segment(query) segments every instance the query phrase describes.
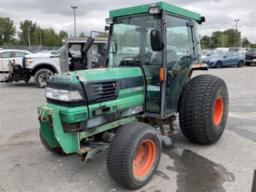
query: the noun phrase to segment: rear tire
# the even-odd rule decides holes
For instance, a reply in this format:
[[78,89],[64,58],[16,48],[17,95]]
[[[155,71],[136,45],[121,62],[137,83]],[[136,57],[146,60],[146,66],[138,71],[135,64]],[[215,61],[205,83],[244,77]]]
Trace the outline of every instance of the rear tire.
[[41,142],[46,149],[51,152],[58,155],[65,156],[66,155],[63,150],[59,147],[53,148],[49,145],[45,139],[41,134],[40,132],[40,138]]
[[107,165],[108,171],[112,179],[122,186],[131,189],[137,189],[143,186],[150,180],[158,166],[160,159],[162,148],[160,139],[159,139],[157,130],[153,128],[146,124],[139,122],[135,122],[123,126],[119,129],[111,144],[107,157]]
[[228,111],[229,105],[227,88],[225,82],[221,79],[217,77],[209,75],[202,75],[196,77],[189,81],[185,89],[184,94],[182,100],[180,114],[180,125],[182,133],[192,142],[195,143],[206,145],[212,144],[218,141],[222,134],[225,128],[226,123],[228,116]]
[[47,82],[49,79],[54,73],[54,72],[48,69],[44,69],[46,68],[42,69],[41,69],[36,72],[34,76],[34,80],[37,87],[42,88],[46,87],[47,83]]
[[222,68],[222,62],[220,61],[218,61],[215,66],[217,68]]
[[251,63],[250,62],[246,62],[246,66],[251,66]]
[[239,68],[241,67],[244,66],[244,61],[240,60],[242,61],[238,61],[240,62],[237,64],[238,69]]

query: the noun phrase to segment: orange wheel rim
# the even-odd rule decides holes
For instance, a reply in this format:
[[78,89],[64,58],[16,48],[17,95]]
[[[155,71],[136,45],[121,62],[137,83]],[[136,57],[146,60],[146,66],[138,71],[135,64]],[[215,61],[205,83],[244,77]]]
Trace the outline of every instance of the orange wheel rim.
[[143,141],[138,148],[133,160],[133,172],[134,176],[139,177],[143,177],[147,175],[152,169],[154,163],[156,158],[156,145],[154,141],[150,139],[146,139],[148,140]]
[[216,126],[217,126],[221,123],[224,112],[224,103],[222,97],[218,97],[215,102],[214,108],[213,121]]

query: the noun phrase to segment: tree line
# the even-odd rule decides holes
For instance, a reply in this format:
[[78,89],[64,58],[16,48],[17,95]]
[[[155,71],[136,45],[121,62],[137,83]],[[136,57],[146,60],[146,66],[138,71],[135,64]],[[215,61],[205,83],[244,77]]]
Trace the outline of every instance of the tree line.
[[[33,46],[59,46],[62,44],[62,40],[69,36],[67,32],[62,30],[57,32],[52,28],[43,28],[35,22],[31,20],[24,20],[19,23],[19,30],[17,30],[12,19],[8,17],[0,17],[0,46],[2,45],[15,46],[19,45],[26,46],[30,45]],[[203,36],[201,39],[201,45],[203,49],[210,49],[220,47],[255,47],[256,49],[256,44],[253,44],[245,37],[242,38],[240,31],[233,29],[228,29],[224,31],[217,31],[213,32],[211,36]],[[83,31],[78,37],[84,37],[86,36]],[[124,34],[129,35],[130,34]]]
[[[12,19],[8,17],[0,17],[0,45],[16,46],[20,45],[25,46],[30,46],[28,45],[35,46],[58,46],[62,45],[62,40],[68,37],[69,36],[67,32],[63,30],[57,32],[52,28],[43,28],[35,22],[31,20],[25,20],[20,22],[19,25],[19,30],[17,30]],[[86,35],[82,32],[79,36],[81,37],[85,37]]]
[[256,47],[256,45],[251,43],[246,37],[244,37],[242,38],[241,32],[237,30],[233,29],[228,29],[224,31],[217,31],[213,32],[211,36],[203,36],[201,39],[201,45],[203,49],[211,49],[219,47],[243,47],[247,48],[252,47],[250,48]]

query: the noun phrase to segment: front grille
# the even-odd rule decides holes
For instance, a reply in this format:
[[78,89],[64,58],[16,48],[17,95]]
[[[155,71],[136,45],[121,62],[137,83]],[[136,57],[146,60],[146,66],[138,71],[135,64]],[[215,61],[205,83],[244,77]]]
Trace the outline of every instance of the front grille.
[[100,82],[88,83],[86,86],[86,91],[89,103],[94,103],[106,101],[115,99],[117,96],[117,82],[115,81],[103,81],[105,82]]

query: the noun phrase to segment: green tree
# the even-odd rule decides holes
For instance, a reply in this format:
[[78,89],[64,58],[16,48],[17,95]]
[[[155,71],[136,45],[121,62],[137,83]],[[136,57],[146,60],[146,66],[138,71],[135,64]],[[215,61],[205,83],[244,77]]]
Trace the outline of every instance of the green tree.
[[34,22],[30,20],[26,20],[21,22],[20,23],[20,32],[18,34],[20,41],[21,44],[24,45],[29,45],[30,42],[30,45],[39,45],[40,43],[40,36],[41,28]]
[[222,42],[222,32],[218,31],[214,32],[213,31],[211,38],[211,48],[221,47],[223,45],[221,44],[225,44]]
[[[214,31],[210,37],[204,36],[201,40],[201,42],[202,48],[208,49],[206,48],[228,47],[240,47],[241,41],[241,32],[237,31],[233,29],[228,29],[224,31]],[[246,45],[250,44],[250,42],[245,42]]]
[[14,38],[16,31],[13,20],[12,20],[8,17],[0,17],[0,45],[9,44],[13,44],[15,40],[14,39]]
[[109,34],[105,32],[103,32],[99,33],[96,37],[98,37],[101,38],[99,37],[106,38],[107,38]]
[[211,40],[212,39],[208,36],[203,36],[200,41],[201,43],[201,45],[203,49],[207,49],[210,48]]
[[241,43],[241,32],[238,31],[234,29],[227,29],[229,30],[226,30],[223,32],[226,36],[227,34],[228,39],[227,37],[227,47],[239,47]]
[[245,47],[251,47],[251,43],[250,42],[247,38],[243,38],[242,41],[242,46]]
[[56,33],[54,29],[50,28],[46,29],[43,29],[42,33],[43,45],[48,46],[60,46],[62,44],[62,40],[60,40],[59,36],[60,35]]
[[20,40],[20,44],[25,45],[29,45],[29,41],[30,41],[30,45],[36,45],[55,46],[59,46],[62,44],[62,40],[68,37],[68,33],[62,30],[58,33],[52,28],[47,28],[45,29],[40,27],[37,23],[30,20],[25,20],[20,23],[20,31],[18,35]]
[[68,38],[68,33],[65,31],[61,30],[59,33],[58,38],[59,36],[59,41],[63,42],[62,41],[62,40]]
[[81,38],[87,37],[85,36],[87,35],[83,32],[81,32],[79,36]]

